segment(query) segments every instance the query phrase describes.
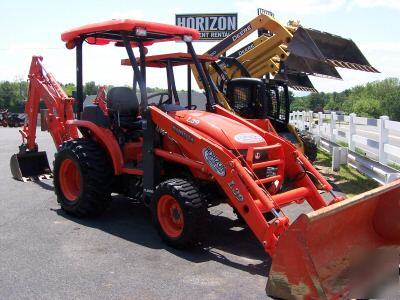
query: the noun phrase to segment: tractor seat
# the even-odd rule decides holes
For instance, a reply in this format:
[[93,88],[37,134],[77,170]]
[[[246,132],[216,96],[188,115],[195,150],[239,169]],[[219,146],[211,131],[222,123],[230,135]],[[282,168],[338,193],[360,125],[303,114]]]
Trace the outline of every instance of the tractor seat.
[[141,118],[139,118],[139,102],[136,93],[131,89],[127,87],[113,87],[107,94],[107,105],[108,111],[111,121],[117,124],[121,127],[125,129],[132,130],[138,130],[142,129],[142,125]]

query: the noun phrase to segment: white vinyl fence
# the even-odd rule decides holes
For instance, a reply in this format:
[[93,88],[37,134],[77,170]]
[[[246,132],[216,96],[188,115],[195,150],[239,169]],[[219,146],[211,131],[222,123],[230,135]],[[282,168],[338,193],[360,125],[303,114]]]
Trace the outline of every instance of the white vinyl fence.
[[[400,177],[400,173],[389,166],[400,167],[400,122],[391,121],[387,116],[383,116],[378,119],[359,117],[355,114],[345,115],[334,112],[328,113],[316,113],[305,111],[302,112],[296,111],[290,114],[290,122],[296,126],[299,130],[309,132],[323,144],[329,143],[331,148],[340,146],[348,149],[348,163],[368,175],[372,175],[364,171],[362,166],[367,164],[366,168],[374,173],[375,175],[380,172],[379,179],[380,182],[388,182]],[[354,161],[359,161],[359,167]]]

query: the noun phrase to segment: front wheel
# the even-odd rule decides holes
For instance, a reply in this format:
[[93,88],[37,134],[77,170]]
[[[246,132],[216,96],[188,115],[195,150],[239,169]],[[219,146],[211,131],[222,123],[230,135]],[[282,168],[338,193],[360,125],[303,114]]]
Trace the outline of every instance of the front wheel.
[[97,144],[89,140],[80,139],[69,141],[64,143],[56,154],[54,164],[54,184],[57,200],[63,210],[70,214],[78,217],[82,217],[98,215],[108,207],[111,199],[111,189],[112,171],[106,155],[101,147]]
[[207,215],[207,207],[205,201],[201,196],[197,187],[192,183],[183,179],[169,179],[159,184],[156,189],[152,206],[153,217],[155,225],[162,239],[169,245],[176,248],[186,248],[192,246],[199,241],[200,232],[203,227],[205,219]]

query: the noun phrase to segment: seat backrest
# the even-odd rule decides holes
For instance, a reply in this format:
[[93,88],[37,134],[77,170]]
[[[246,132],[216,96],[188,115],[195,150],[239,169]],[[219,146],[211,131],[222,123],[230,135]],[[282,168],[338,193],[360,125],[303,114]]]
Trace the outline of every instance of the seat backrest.
[[139,112],[139,102],[137,96],[133,90],[127,87],[113,87],[107,94],[107,106],[109,113],[113,114],[114,113],[119,113],[119,115],[136,117]]

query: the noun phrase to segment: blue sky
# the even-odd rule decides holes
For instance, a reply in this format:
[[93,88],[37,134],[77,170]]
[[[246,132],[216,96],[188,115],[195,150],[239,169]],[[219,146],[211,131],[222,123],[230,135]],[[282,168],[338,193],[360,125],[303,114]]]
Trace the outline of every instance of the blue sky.
[[[291,0],[283,1],[237,0],[211,1],[207,0],[197,1],[117,1],[78,1],[74,0],[40,1],[15,0],[1,2],[0,7],[2,13],[0,31],[1,36],[0,49],[0,80],[26,79],[30,61],[32,55],[42,55],[47,68],[60,82],[74,82],[74,66],[75,62],[74,51],[67,50],[60,39],[60,34],[65,30],[88,23],[116,18],[133,18],[159,22],[174,23],[176,13],[200,13],[237,12],[239,16],[239,26],[255,17],[257,8],[261,7],[273,11],[277,19],[284,23],[290,20],[299,20],[303,26],[337,34],[354,40],[371,64],[383,73],[375,74],[339,69],[344,81],[315,78],[311,79],[319,91],[339,91],[352,86],[374,80],[390,77],[400,77],[400,40],[397,28],[400,17],[400,0]],[[120,66],[120,59],[126,56],[122,50],[108,45],[108,47],[84,47],[84,81],[94,80],[100,84],[129,84],[131,80],[131,70]],[[149,47],[149,54],[184,51],[184,44],[171,42]],[[165,86],[164,74],[153,70],[148,73],[148,86]],[[187,82],[184,68],[176,71],[178,88],[184,88]],[[201,53],[212,47],[212,43],[195,43],[196,52]]]

